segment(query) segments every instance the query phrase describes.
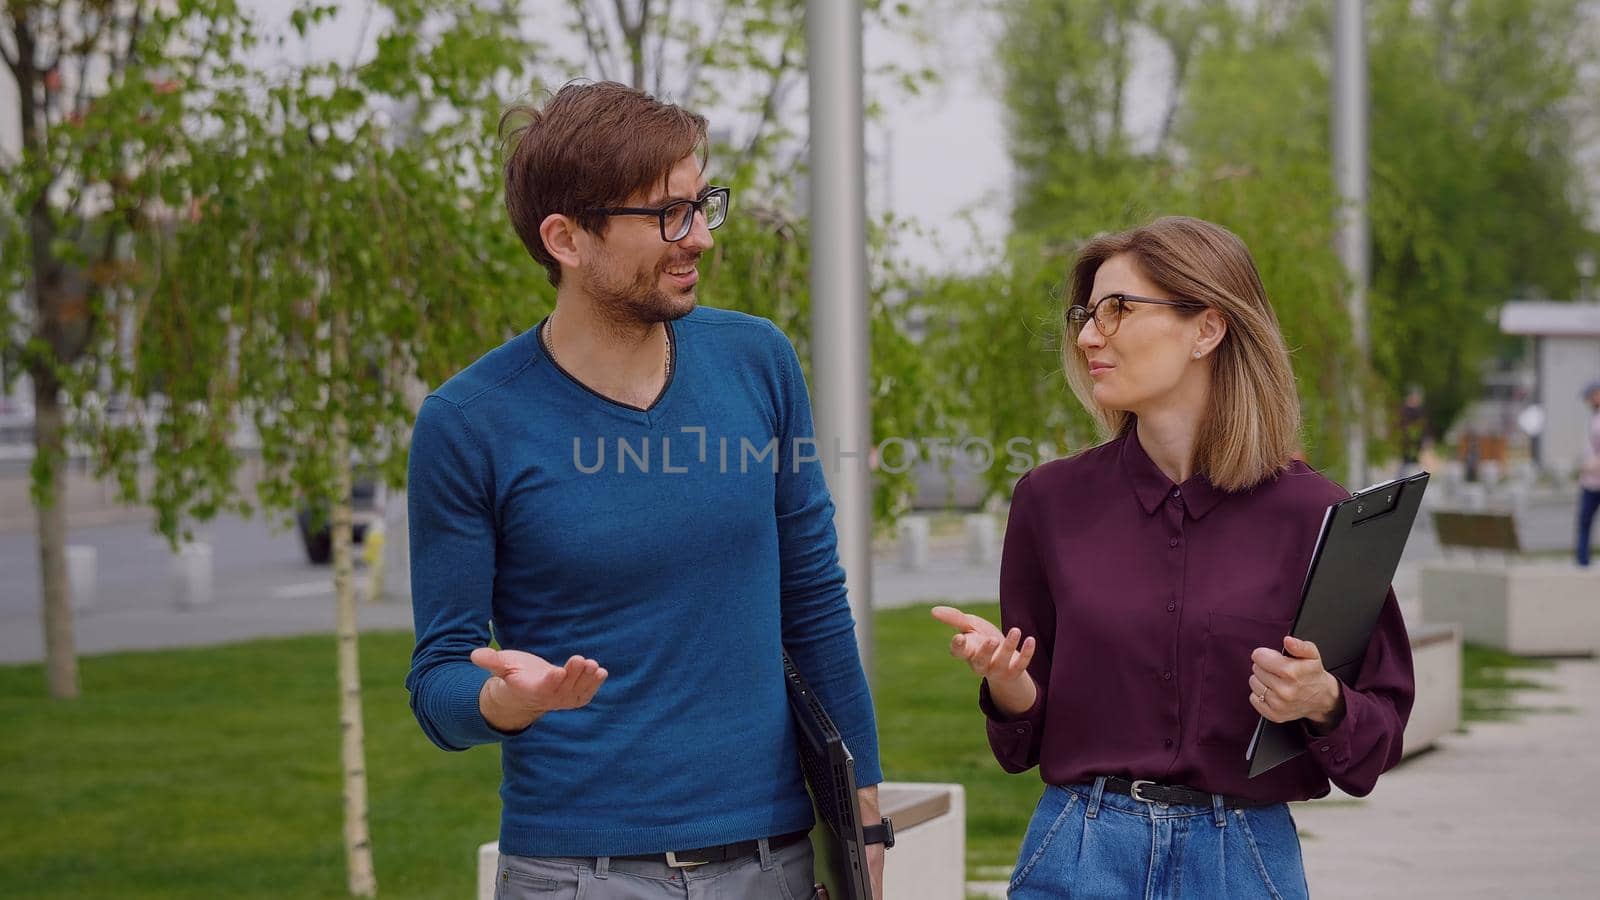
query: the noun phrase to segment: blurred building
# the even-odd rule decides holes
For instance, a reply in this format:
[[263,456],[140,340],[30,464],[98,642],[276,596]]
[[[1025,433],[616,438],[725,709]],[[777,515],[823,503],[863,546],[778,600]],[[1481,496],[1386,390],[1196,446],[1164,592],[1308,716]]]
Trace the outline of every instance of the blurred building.
[[1580,395],[1583,386],[1600,377],[1600,304],[1545,301],[1519,301],[1506,304],[1501,311],[1500,328],[1506,334],[1527,336],[1531,341],[1535,384],[1533,401],[1543,409],[1543,428],[1533,447],[1534,461],[1542,468],[1570,474],[1580,465],[1587,438],[1589,412]]

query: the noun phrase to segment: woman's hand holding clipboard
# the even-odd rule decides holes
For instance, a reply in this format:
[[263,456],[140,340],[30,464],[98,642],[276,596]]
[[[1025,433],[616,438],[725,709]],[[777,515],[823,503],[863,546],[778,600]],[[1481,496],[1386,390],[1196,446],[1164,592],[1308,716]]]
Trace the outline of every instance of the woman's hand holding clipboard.
[[1343,714],[1342,688],[1338,679],[1323,667],[1320,652],[1314,643],[1291,636],[1285,636],[1283,653],[1262,646],[1252,652],[1252,674],[1249,680],[1251,703],[1264,720],[1275,723],[1287,723],[1306,718],[1316,731],[1324,733],[1336,725]]
[[1352,681],[1357,674],[1422,501],[1429,477],[1426,472],[1370,487],[1328,507],[1304,583],[1301,604],[1284,649],[1291,651],[1280,664],[1271,658],[1275,651],[1259,648],[1251,656],[1256,669],[1273,674],[1272,668],[1260,665],[1263,658],[1283,672],[1291,672],[1296,700],[1274,709],[1274,685],[1262,678],[1262,684],[1269,688],[1265,701],[1253,675],[1251,705],[1263,715],[1245,753],[1251,778],[1305,753],[1304,731],[1295,723],[1308,718],[1316,730],[1337,726],[1337,710],[1328,716],[1287,716],[1302,707],[1301,689],[1318,678],[1310,667],[1297,665],[1311,660],[1300,653],[1316,652],[1315,665],[1341,685]]

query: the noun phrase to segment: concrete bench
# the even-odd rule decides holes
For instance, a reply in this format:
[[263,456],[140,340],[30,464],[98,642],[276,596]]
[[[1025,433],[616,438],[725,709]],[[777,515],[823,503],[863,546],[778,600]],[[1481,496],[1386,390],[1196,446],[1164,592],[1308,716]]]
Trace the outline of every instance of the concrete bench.
[[1465,640],[1520,655],[1541,656],[1588,656],[1600,651],[1600,572],[1582,570],[1569,563],[1511,562],[1494,567],[1447,559],[1422,566],[1420,594],[1425,622],[1459,622]]
[[[965,895],[965,816],[964,787],[959,784],[885,782],[880,788],[880,809],[895,821],[896,847],[885,856],[885,900],[961,900]],[[498,842],[487,842],[478,848],[477,900],[493,900],[497,870]],[[823,828],[813,830],[813,841],[819,841]]]
[[1522,547],[1514,515],[1509,511],[1478,511],[1437,509],[1432,512],[1434,531],[1439,545],[1448,553],[1464,549],[1477,553],[1488,551],[1503,555],[1521,553]]
[[[1460,622],[1465,640],[1522,655],[1592,655],[1600,650],[1600,572],[1586,572],[1564,562],[1541,562],[1516,559],[1522,548],[1513,514],[1507,512],[1437,511],[1433,515],[1440,546],[1448,551],[1471,550],[1470,561],[1457,555],[1424,565],[1419,578],[1423,619],[1428,622]],[[1494,555],[1485,563],[1485,551]]]
[[962,900],[965,896],[965,868],[966,860],[964,787],[959,784],[885,782],[880,789],[880,808],[895,822],[896,846],[885,854],[885,900]]

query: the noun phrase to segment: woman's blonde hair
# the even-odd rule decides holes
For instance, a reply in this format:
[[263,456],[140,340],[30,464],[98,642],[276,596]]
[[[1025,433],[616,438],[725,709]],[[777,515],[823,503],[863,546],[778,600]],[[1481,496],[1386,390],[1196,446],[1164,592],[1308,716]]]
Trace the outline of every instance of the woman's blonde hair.
[[[1254,263],[1244,243],[1228,229],[1193,217],[1164,217],[1132,230],[1095,238],[1080,250],[1070,276],[1069,303],[1087,306],[1099,266],[1112,257],[1128,254],[1139,272],[1175,298],[1197,301],[1217,311],[1226,321],[1227,333],[1215,350],[1209,406],[1195,443],[1195,471],[1226,492],[1246,490],[1284,470],[1299,446],[1300,408],[1288,351]],[[1072,390],[1108,438],[1125,436],[1135,427],[1137,417],[1128,411],[1102,408],[1094,399],[1085,354],[1070,337],[1063,345],[1063,367]]]

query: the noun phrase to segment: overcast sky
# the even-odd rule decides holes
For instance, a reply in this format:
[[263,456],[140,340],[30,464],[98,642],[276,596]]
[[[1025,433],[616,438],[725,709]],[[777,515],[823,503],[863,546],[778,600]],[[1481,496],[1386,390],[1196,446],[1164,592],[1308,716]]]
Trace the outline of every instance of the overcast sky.
[[[901,260],[934,271],[970,271],[986,267],[1003,241],[1009,218],[1011,171],[1004,144],[1003,120],[993,54],[999,28],[996,0],[911,0],[912,16],[894,29],[870,27],[864,35],[864,56],[869,71],[891,65],[910,70],[930,68],[939,74],[936,82],[909,96],[887,79],[868,79],[868,99],[884,111],[866,126],[868,212],[876,218],[888,211],[909,224],[897,244]],[[381,17],[366,23],[367,0],[340,0],[340,14],[313,30],[306,42],[261,46],[253,62],[259,66],[333,59],[342,61],[369,58],[383,23]],[[571,30],[568,0],[522,0],[526,29],[565,58],[582,59],[582,43]],[[1132,78],[1129,109],[1136,136],[1147,123],[1151,133],[1164,112],[1163,102],[1140,102],[1140,98],[1163,98],[1166,62],[1159,52],[1146,52]],[[242,0],[267,29],[287,33],[288,12],[297,4],[284,0]],[[803,83],[782,113],[789,130],[803,135],[807,129]],[[0,112],[9,123],[15,119],[15,87],[7,77],[0,86]],[[732,110],[702,109],[716,126],[738,119]],[[14,151],[18,135],[0,134],[0,147]],[[565,75],[594,77],[597,73],[575,66]],[[679,4],[680,11],[697,9],[693,4]]]
[[[939,73],[939,82],[910,97],[884,83],[868,86],[886,112],[866,129],[870,212],[876,217],[887,210],[911,222],[930,237],[900,241],[903,260],[934,271],[971,270],[984,266],[990,251],[1002,241],[1009,216],[1010,173],[991,54],[997,24],[992,0],[914,0],[913,29],[869,29],[864,36],[864,54],[868,69],[891,63],[907,69],[931,68]],[[308,45],[294,49],[299,59],[351,59],[362,31],[364,1],[344,0],[340,15],[313,32]],[[538,36],[556,51],[577,58],[582,46],[567,28],[566,0],[523,0]],[[278,0],[245,0],[264,22],[285,23],[292,5]],[[785,114],[793,131],[806,132],[804,103],[792,103]],[[374,22],[365,33],[369,51],[380,25]],[[717,125],[719,109],[702,109]],[[574,69],[572,77],[596,74]]]

